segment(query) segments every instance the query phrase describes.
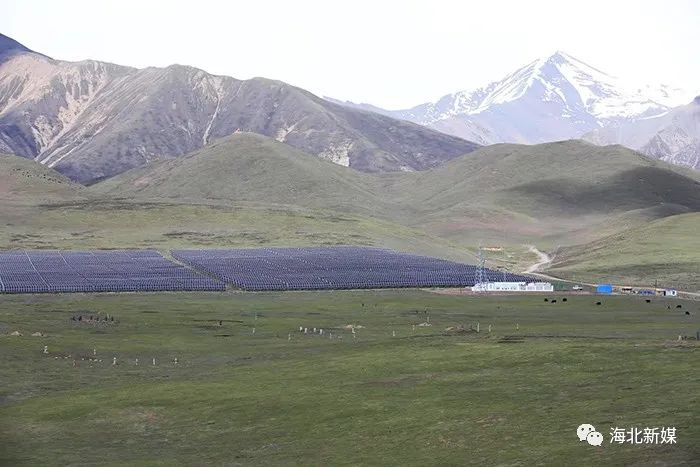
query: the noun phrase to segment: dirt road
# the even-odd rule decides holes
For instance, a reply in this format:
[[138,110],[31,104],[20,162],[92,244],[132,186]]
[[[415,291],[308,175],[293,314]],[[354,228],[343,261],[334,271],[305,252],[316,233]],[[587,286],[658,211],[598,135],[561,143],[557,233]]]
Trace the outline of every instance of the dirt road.
[[535,253],[538,257],[539,261],[533,264],[527,268],[524,272],[525,274],[529,274],[537,272],[541,268],[551,262],[553,258],[549,255],[537,249],[535,246],[529,245],[529,251]]

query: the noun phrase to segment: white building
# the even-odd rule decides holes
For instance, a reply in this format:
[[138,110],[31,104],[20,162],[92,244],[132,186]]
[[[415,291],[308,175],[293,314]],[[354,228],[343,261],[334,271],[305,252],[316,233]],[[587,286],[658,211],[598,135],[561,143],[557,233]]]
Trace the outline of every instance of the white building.
[[472,287],[472,291],[477,292],[490,292],[494,291],[511,292],[554,292],[553,284],[546,282],[532,282],[528,283],[524,282],[487,282],[485,283],[478,283]]

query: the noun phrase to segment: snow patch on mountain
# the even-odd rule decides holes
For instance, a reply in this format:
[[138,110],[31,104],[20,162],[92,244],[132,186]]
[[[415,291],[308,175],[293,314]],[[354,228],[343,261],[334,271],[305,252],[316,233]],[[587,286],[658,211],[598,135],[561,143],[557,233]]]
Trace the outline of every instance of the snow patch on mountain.
[[582,138],[592,143],[600,145],[621,144],[655,158],[679,165],[700,169],[700,101],[696,98],[694,102],[676,108],[657,116],[626,121],[620,124],[608,126],[585,134]]
[[571,115],[571,108],[581,103],[586,112],[601,122],[612,119],[628,118],[655,115],[665,112],[672,106],[681,105],[688,97],[682,90],[665,85],[635,87],[563,52],[557,52],[548,58],[536,60],[510,74],[500,81],[492,83],[474,91],[463,91],[447,96],[435,103],[426,105],[431,110],[440,107],[439,103],[446,98],[452,102],[443,112],[426,112],[423,119],[416,115],[423,123],[431,123],[463,114],[472,115],[483,113],[497,106],[513,102],[524,97],[533,91],[536,86],[541,86],[545,91],[541,98],[543,102],[562,102],[565,111],[562,115]]
[[[689,100],[688,93],[676,87],[665,85],[634,84],[606,73],[562,51],[558,51],[550,56],[533,61],[511,73],[502,79],[475,90],[461,91],[446,95],[434,102],[425,103],[409,109],[395,111],[375,110],[385,114],[431,127],[440,131],[485,144],[502,142],[537,143],[575,138],[600,128],[622,124],[627,121],[644,118],[654,118]],[[362,108],[370,110],[377,108],[363,103]]]

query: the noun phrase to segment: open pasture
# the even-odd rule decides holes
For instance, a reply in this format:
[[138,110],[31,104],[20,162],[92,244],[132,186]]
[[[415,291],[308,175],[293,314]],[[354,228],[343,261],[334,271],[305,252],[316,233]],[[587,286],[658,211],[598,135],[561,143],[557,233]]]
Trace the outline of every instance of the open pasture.
[[[3,296],[0,309],[0,465],[99,464],[108,458],[112,464],[337,465],[465,465],[565,465],[575,458],[578,464],[646,465],[650,464],[691,465],[700,458],[698,347],[694,337],[700,326],[700,303],[691,301],[655,299],[650,303],[634,297],[556,296],[557,303],[544,302],[542,296],[449,296],[414,290],[359,291],[182,293]],[[679,440],[673,445],[609,444],[610,427],[674,426]],[[592,423],[606,438],[601,448],[579,442],[575,428],[582,423]],[[112,324],[93,319],[108,314],[116,319]]]

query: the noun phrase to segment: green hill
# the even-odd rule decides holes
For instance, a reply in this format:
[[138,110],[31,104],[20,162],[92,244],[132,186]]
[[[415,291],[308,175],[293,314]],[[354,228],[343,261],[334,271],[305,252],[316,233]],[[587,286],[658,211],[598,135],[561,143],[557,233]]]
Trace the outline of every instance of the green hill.
[[451,237],[473,236],[475,231],[497,238],[545,240],[549,243],[589,239],[610,228],[619,229],[661,217],[700,210],[700,173],[651,159],[620,146],[599,147],[580,141],[567,141],[532,146],[501,144],[483,148],[448,163],[432,171],[388,177],[390,191],[396,195],[403,194],[408,202],[420,210],[416,218],[432,232]]
[[560,277],[587,282],[611,281],[618,284],[641,285],[653,286],[656,282],[661,287],[675,287],[685,290],[700,292],[700,237],[697,232],[700,227],[700,213],[696,212],[661,219],[639,227],[623,231],[580,246],[564,248],[559,251],[548,273]]
[[[541,236],[555,231],[568,232],[579,227],[582,219],[605,221],[634,212],[644,220],[700,210],[700,176],[695,172],[671,166],[618,146],[600,147],[579,141],[572,141],[531,146],[499,145],[480,149],[431,171],[385,175],[365,174],[321,160],[289,146],[259,135],[242,133],[228,137],[187,156],[138,168],[93,186],[90,191],[101,195],[179,200],[242,201],[360,213],[415,226],[429,225],[442,235],[451,231],[471,230],[480,225],[487,226],[495,221],[519,235],[518,224],[527,231],[528,224],[540,224],[545,229],[532,232]],[[454,227],[464,223],[464,230]]]
[[181,247],[217,247],[280,245],[325,245],[348,244],[379,246],[461,260],[474,259],[469,251],[415,228],[400,225],[380,217],[362,216],[362,212],[373,212],[384,202],[373,193],[366,175],[308,155],[281,143],[257,135],[237,134],[183,158],[157,163],[87,188],[74,184],[56,172],[31,160],[12,156],[0,158],[0,220],[0,249],[31,248],[111,248],[146,247],[164,250]]
[[30,159],[9,155],[0,154],[0,200],[16,202],[30,202],[73,199],[80,196],[84,187],[71,181],[62,175]]
[[91,187],[93,193],[110,196],[189,201],[208,201],[217,203],[229,201],[325,209],[336,212],[355,212],[374,213],[387,209],[388,204],[376,191],[375,177],[312,156],[290,146],[253,133],[239,133],[216,141],[204,148],[186,156],[134,169]]

